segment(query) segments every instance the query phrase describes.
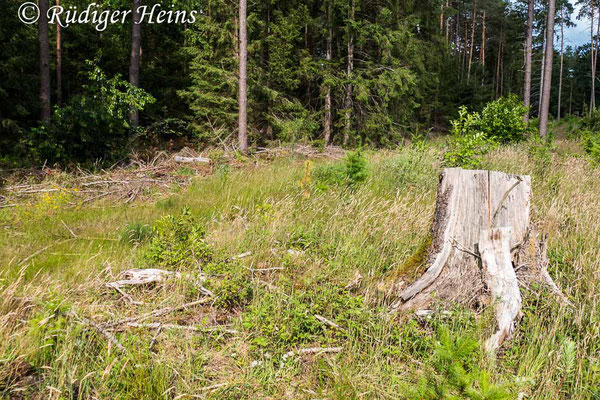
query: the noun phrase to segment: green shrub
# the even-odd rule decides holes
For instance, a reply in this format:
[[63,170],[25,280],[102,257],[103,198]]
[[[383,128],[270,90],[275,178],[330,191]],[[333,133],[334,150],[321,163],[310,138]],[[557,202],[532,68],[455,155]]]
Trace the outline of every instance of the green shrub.
[[585,151],[590,157],[595,164],[600,164],[600,131],[593,131],[587,130],[582,133],[582,144]]
[[180,216],[168,215],[157,221],[153,227],[153,237],[144,254],[144,259],[151,264],[160,267],[180,268],[192,266],[196,266],[199,262],[204,263],[212,260],[213,256],[213,251],[205,240],[206,233],[203,227],[196,223],[189,210],[185,207]]
[[428,399],[432,400],[453,399],[494,400],[510,399],[514,397],[507,385],[498,385],[490,382],[490,374],[478,366],[480,343],[468,334],[454,335],[445,327],[441,326],[437,328],[435,349],[431,362],[432,368],[418,383],[408,390],[411,399]]
[[443,156],[443,165],[450,167],[475,168],[480,166],[483,156],[496,146],[495,140],[487,136],[487,134],[480,130],[481,122],[481,117],[477,112],[469,113],[464,106],[459,109],[459,117],[451,122],[452,126],[451,132],[452,136],[450,143],[450,148]]
[[519,142],[525,139],[529,129],[528,124],[524,121],[523,117],[527,111],[527,109],[515,94],[510,94],[509,96],[503,97],[495,101],[488,103],[481,113],[479,124],[479,129],[489,137],[502,144]]
[[251,282],[251,280],[248,276],[237,274],[236,275],[228,274],[223,279],[219,281],[214,291],[216,297],[215,304],[218,307],[230,310],[246,305],[251,300],[253,293]]
[[312,177],[315,184],[317,188],[321,190],[325,190],[331,186],[342,185],[345,183],[346,175],[346,169],[343,163],[336,162],[336,163],[321,164],[315,167],[312,173]]
[[92,61],[87,61],[92,69],[88,76],[89,84],[84,86],[83,94],[73,97],[69,103],[61,108],[56,108],[50,120],[36,128],[32,129],[26,137],[25,142],[36,162],[90,162],[98,160],[111,161],[124,155],[132,132],[127,120],[131,109],[142,110],[145,105],[153,102],[154,98],[141,89],[131,85],[117,76],[110,78]]
[[355,151],[347,153],[345,161],[346,172],[349,185],[354,186],[364,182],[368,177],[368,165],[361,148],[360,148]]
[[368,177],[368,162],[363,152],[360,148],[353,152],[347,152],[346,156],[343,163],[324,164],[316,167],[313,172],[312,175],[318,189],[325,190],[331,186],[344,185],[351,187],[357,186],[365,181]]

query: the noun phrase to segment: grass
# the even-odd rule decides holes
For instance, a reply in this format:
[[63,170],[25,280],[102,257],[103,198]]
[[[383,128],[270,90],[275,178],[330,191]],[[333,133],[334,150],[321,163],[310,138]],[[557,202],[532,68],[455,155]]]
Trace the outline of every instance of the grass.
[[[480,349],[491,316],[454,308],[451,314],[422,319],[388,312],[388,301],[380,289],[401,269],[422,264],[413,256],[427,239],[434,206],[441,154],[437,145],[368,153],[368,179],[361,184],[351,185],[327,179],[328,170],[340,173],[336,162],[286,158],[234,168],[224,166],[208,177],[195,177],[192,184],[150,201],[123,204],[102,200],[79,207],[69,205],[69,191],[32,196],[30,203],[0,211],[0,398],[223,399],[347,399],[360,399],[517,398],[519,394],[538,399],[600,399],[600,169],[585,161],[575,143],[564,139],[549,151],[528,143],[502,147],[484,157],[484,167],[533,176],[533,220],[549,237],[550,273],[575,305],[574,311],[561,306],[542,287],[523,288],[524,315],[512,341],[496,360],[486,358]],[[192,301],[203,296],[193,282],[174,279],[155,287],[130,290],[129,294],[144,305],[134,305],[103,285],[131,267],[152,267],[158,251],[194,248],[202,241],[203,250],[202,261],[184,251],[169,256],[186,255],[180,264],[160,266],[196,276],[200,270],[208,276],[205,285],[217,295],[217,302],[160,317],[156,322],[209,327],[224,325],[239,332],[235,335],[219,329],[209,332],[131,328],[114,334],[128,351],[124,353],[72,315],[102,323]],[[186,239],[153,233],[151,227],[168,214],[180,219],[182,208],[188,208],[192,219],[185,223],[207,232]],[[284,353],[301,348],[342,346],[342,352],[283,358]],[[344,289],[358,271],[364,277],[358,290]],[[317,314],[339,325],[339,329],[316,320]],[[251,256],[232,261],[231,256],[251,251]],[[168,238],[157,245],[154,238]]]

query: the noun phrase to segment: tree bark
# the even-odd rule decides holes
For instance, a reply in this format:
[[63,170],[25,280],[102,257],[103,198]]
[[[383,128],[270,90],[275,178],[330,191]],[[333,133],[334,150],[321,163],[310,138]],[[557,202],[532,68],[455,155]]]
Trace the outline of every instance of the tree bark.
[[500,69],[502,53],[503,41],[503,27],[501,27],[500,32],[500,37],[498,47],[497,59],[496,70],[496,76],[495,85],[496,83],[495,92],[495,97],[497,98],[499,97],[500,89],[500,79],[501,81],[500,74]]
[[445,8],[444,10],[444,5],[442,2],[440,5],[441,12],[440,10],[440,35],[443,31],[444,25],[444,14]]
[[348,142],[351,132],[352,106],[352,92],[353,88],[352,81],[354,53],[354,40],[352,23],[354,20],[354,15],[355,11],[354,6],[354,0],[350,0],[349,20],[350,24],[348,27],[347,62],[347,76],[348,82],[346,87],[345,112],[345,128],[343,141],[343,145],[346,146]]
[[594,96],[594,109],[595,107],[595,78],[597,74],[597,70],[598,50],[598,37],[600,34],[600,6],[595,7],[598,11],[597,25],[594,46],[594,51],[593,58],[594,56],[593,65],[593,70],[592,79],[594,83],[593,98]]
[[474,47],[475,27],[476,23],[477,5],[477,1],[474,1],[473,6],[472,24],[471,29],[471,36],[470,43],[469,56],[468,63],[467,82],[469,82],[471,73],[472,61],[473,51]]
[[590,45],[591,69],[591,83],[590,106],[590,116],[595,106],[595,55],[596,49],[595,51],[594,30],[594,2],[595,1],[591,0],[590,7],[591,10],[590,15],[591,22],[590,35],[591,40]]
[[524,87],[524,105],[528,108],[524,117],[525,122],[528,122],[530,113],[529,109],[531,105],[531,85],[532,63],[532,36],[533,34],[534,0],[528,0],[528,16],[526,33],[525,54],[525,64]]
[[[141,38],[141,14],[139,9],[141,6],[141,0],[133,0],[132,11],[132,15],[133,21],[132,26],[131,47],[129,73],[129,82],[132,86],[139,87],[140,79],[139,80],[140,66]],[[130,126],[133,128],[137,128],[139,124],[139,114],[138,110],[132,107],[130,111]]]
[[[448,16],[446,19],[446,30],[445,28],[446,43],[449,43],[449,32],[451,19]],[[446,0],[446,10],[449,6],[449,0]]]
[[239,96],[238,100],[239,108],[238,137],[240,151],[245,153],[248,149],[247,130],[247,29],[246,25],[247,19],[247,0],[239,0],[239,91]]
[[573,97],[574,81],[574,77],[571,77],[571,83],[569,101],[569,115],[572,115],[572,101]]
[[39,0],[38,4],[40,15],[38,22],[39,59],[39,72],[40,78],[39,97],[41,109],[40,119],[43,121],[47,121],[51,116],[50,87],[50,68],[49,64],[50,60],[49,49],[49,31],[47,15],[49,4],[49,0]]
[[[332,114],[331,109],[332,105],[331,96],[331,86],[327,83],[325,91],[325,102],[324,137],[324,144],[325,146],[329,145],[331,137],[332,123]],[[326,68],[329,70],[332,57],[333,28],[331,18],[331,0],[327,6],[327,19],[328,31],[326,43],[326,58],[327,64]]]
[[541,103],[540,111],[539,132],[540,136],[545,137],[547,133],[549,110],[552,75],[553,44],[554,34],[555,4],[555,0],[548,0],[548,14],[546,34],[546,53],[544,69],[544,78],[542,104]]
[[540,84],[538,99],[538,117],[541,109],[543,95],[544,75],[544,70],[546,55],[546,37],[545,33],[546,31],[544,30],[544,35],[542,50],[542,61],[540,69],[541,73],[540,80]]
[[481,45],[480,56],[482,67],[485,67],[485,52],[486,32],[486,11],[484,8],[483,12],[482,23],[482,32]]
[[561,11],[561,36],[560,59],[560,64],[559,81],[558,94],[557,117],[557,121],[560,121],[561,115],[561,109],[562,89],[563,77],[564,55],[564,8]]
[[[56,99],[58,107],[62,106],[62,47],[61,26],[57,22],[56,27],[56,74],[57,86],[56,91],[57,99]],[[56,0],[56,6],[59,7],[60,5],[60,0]]]

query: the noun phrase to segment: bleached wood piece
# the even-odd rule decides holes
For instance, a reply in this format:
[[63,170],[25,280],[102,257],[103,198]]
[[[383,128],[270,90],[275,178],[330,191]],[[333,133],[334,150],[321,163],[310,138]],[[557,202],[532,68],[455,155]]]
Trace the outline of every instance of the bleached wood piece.
[[177,272],[148,268],[150,269],[132,269],[124,271],[122,274],[126,279],[108,283],[107,286],[114,288],[121,288],[125,286],[146,285],[146,284],[162,282],[168,277],[173,276],[177,278],[181,278],[181,274]]
[[184,163],[209,163],[212,161],[208,158],[204,157],[191,157],[177,156],[178,155],[174,156],[174,160],[175,162]]
[[514,327],[514,321],[521,309],[522,301],[516,275],[512,265],[511,248],[510,244],[511,230],[510,226],[481,231],[479,243],[479,250],[485,282],[490,293],[494,307],[497,325],[497,331],[485,342],[485,347],[488,352],[493,353],[500,347],[505,340],[511,337]]
[[316,347],[314,348],[309,348],[301,349],[293,351],[289,351],[289,352],[284,354],[282,358],[285,360],[296,355],[314,354],[331,353],[336,353],[341,352],[343,348],[339,347],[323,348]]

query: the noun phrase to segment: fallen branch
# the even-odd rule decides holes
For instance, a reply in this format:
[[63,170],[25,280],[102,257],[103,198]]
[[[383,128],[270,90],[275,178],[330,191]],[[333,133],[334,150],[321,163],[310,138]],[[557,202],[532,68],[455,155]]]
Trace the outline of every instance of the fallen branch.
[[333,322],[322,316],[315,314],[314,317],[321,322],[326,324],[330,326],[339,330],[343,330],[344,329],[337,324]]
[[91,320],[88,320],[84,318],[79,317],[75,311],[68,312],[76,319],[81,323],[88,326],[92,328],[104,336],[120,350],[125,353],[127,352],[126,348],[120,343],[116,337],[101,326],[97,324]]
[[212,161],[208,158],[204,157],[189,157],[179,156],[178,155],[174,156],[174,162],[185,163],[209,163]]
[[550,288],[552,292],[560,298],[562,302],[566,304],[572,308],[574,307],[573,303],[565,296],[561,290],[554,281],[550,275],[548,271],[549,260],[547,254],[548,240],[547,235],[544,235],[539,243],[538,250],[538,263],[540,270],[540,274],[545,284]]
[[360,287],[363,277],[360,273],[361,272],[356,271],[354,277],[354,279],[345,286],[345,289],[351,291]]
[[154,318],[162,316],[178,311],[199,305],[203,305],[213,300],[209,297],[206,297],[199,300],[181,305],[172,307],[168,307],[161,309],[155,310],[149,313],[145,314],[141,316],[124,318],[120,320],[108,323],[102,324],[103,328],[108,328],[130,323],[133,322],[137,322],[146,320],[150,318]]
[[159,323],[145,323],[129,322],[123,325],[126,327],[135,328],[158,329],[168,329],[183,330],[195,332],[207,332],[222,331],[231,334],[236,334],[240,333],[236,330],[225,328],[222,326],[218,326],[203,327],[192,325],[167,324]]
[[244,258],[251,255],[252,253],[251,251],[247,251],[249,252],[242,253],[231,257],[231,260],[234,260]]
[[343,347],[320,348],[309,348],[301,349],[289,352],[284,354],[282,358],[285,360],[296,355],[316,354],[331,353],[338,353],[342,351]]
[[142,305],[145,303],[138,301],[134,300],[131,296],[122,290],[120,286],[115,285],[111,285],[110,283],[106,285],[114,289],[118,292],[126,299],[132,304],[137,305]]

